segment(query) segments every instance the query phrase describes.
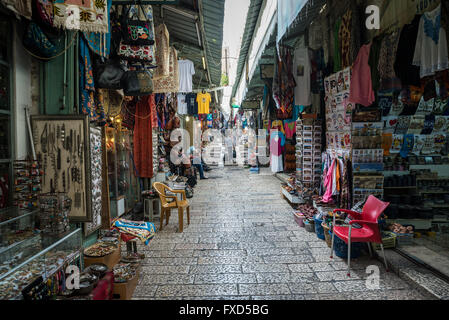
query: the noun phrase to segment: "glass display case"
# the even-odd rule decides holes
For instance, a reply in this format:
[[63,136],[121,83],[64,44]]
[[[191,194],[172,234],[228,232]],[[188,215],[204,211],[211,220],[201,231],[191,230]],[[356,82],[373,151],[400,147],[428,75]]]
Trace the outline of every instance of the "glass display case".
[[119,217],[131,210],[139,199],[139,194],[138,181],[136,177],[132,158],[133,142],[133,136],[131,131],[125,130],[125,131],[107,127],[106,134],[108,173],[108,177],[111,214],[112,219]]
[[0,300],[21,298],[21,291],[29,284],[41,275],[46,279],[68,262],[81,256],[82,238],[82,234],[81,229],[72,229],[64,233],[57,236],[49,236],[42,233],[35,229],[35,224],[37,223],[38,211],[23,211],[16,208],[10,208],[0,213],[3,220],[0,224]]

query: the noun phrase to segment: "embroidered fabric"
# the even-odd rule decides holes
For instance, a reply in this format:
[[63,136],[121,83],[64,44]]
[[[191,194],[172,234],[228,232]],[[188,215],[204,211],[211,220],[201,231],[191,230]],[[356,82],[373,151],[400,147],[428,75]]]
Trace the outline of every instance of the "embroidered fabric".
[[447,41],[446,32],[441,26],[441,4],[433,11],[425,13],[421,18],[418,35],[416,43],[413,61],[413,65],[420,66],[420,77],[422,78],[433,75],[439,71],[449,69],[448,45]]

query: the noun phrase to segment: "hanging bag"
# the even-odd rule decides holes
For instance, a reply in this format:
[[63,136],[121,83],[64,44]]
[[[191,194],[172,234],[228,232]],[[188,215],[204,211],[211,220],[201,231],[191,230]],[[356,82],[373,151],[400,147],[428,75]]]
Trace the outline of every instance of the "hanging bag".
[[123,89],[126,96],[144,96],[149,95],[153,93],[153,82],[152,77],[150,72],[144,68],[144,70],[139,70],[127,71],[123,76],[121,80],[121,85]]
[[95,72],[96,78],[95,83],[97,88],[117,90],[122,89],[121,82],[122,77],[125,73],[121,66],[119,61],[114,59],[109,59],[104,62],[100,60],[99,62],[98,59],[95,68]]
[[[155,42],[154,37],[154,33],[153,29],[151,25],[151,21],[141,21],[138,16],[139,7],[130,19],[129,16],[129,7],[126,11],[126,19],[124,19],[124,23],[122,26],[122,30],[123,44],[132,45],[154,45]],[[143,13],[145,13],[145,11],[140,4],[139,6]]]
[[[118,54],[122,59],[134,62],[139,62],[149,64],[153,63],[154,59],[154,36],[151,25],[152,21],[143,22],[147,25],[148,31],[151,35],[142,35],[143,29],[140,32],[135,24],[133,28],[132,21],[137,21],[129,18],[130,7],[128,7],[122,15],[121,29],[122,37],[118,50]],[[147,37],[151,37],[151,41],[146,41],[143,39],[138,39],[132,42],[132,38]]]

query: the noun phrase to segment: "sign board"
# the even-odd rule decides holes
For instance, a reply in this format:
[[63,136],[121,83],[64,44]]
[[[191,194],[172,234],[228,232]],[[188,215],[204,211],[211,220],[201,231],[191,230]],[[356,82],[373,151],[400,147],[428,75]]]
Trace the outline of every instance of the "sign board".
[[275,70],[274,69],[274,65],[272,64],[261,64],[260,67],[260,77],[262,80],[269,79],[273,79],[274,77]]
[[254,101],[243,101],[241,107],[244,109],[259,109],[260,105],[260,102],[256,100]]
[[[140,0],[142,1],[137,1],[138,4],[145,5],[177,5],[179,4],[179,0],[150,0],[152,1]],[[123,0],[112,0],[112,4],[115,5],[132,5],[136,4],[136,1],[134,0],[127,0],[129,1]]]

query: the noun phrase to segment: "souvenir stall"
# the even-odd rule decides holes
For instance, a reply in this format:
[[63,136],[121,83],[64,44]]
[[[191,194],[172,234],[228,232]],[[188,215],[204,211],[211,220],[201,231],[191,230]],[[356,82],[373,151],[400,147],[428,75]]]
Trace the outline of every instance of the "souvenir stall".
[[[362,31],[356,26],[362,21],[349,2],[338,6],[333,5],[323,8],[323,16],[307,29],[307,46],[315,52],[322,50],[323,56],[309,53],[307,61],[299,61],[293,69],[298,75],[295,79],[300,85],[294,97],[302,101],[295,103],[303,106],[306,114],[310,105],[316,110],[313,92],[321,92],[323,144],[322,166],[313,173],[305,169],[306,146],[316,137],[312,130],[316,126],[303,117],[296,124],[297,183],[303,183],[306,176],[313,180],[314,174],[321,175],[319,189],[311,192],[313,204],[302,204],[295,213],[296,221],[325,240],[329,240],[327,231],[332,227],[325,222],[331,220],[331,210],[338,208],[359,210],[370,194],[390,203],[379,221],[383,228],[384,244],[425,261],[436,268],[438,259],[447,259],[449,214],[445,187],[449,178],[448,138],[448,71],[449,67],[447,38],[449,14],[447,1],[406,6],[407,11],[396,16],[394,6],[385,5],[381,31],[373,32]],[[311,67],[310,85],[300,77]],[[289,181],[291,191],[295,186],[293,176]],[[306,187],[300,186],[301,191],[307,191]],[[430,25],[434,30],[433,34],[429,32]],[[316,70],[322,70],[317,78]],[[285,64],[289,59],[283,58]]]

